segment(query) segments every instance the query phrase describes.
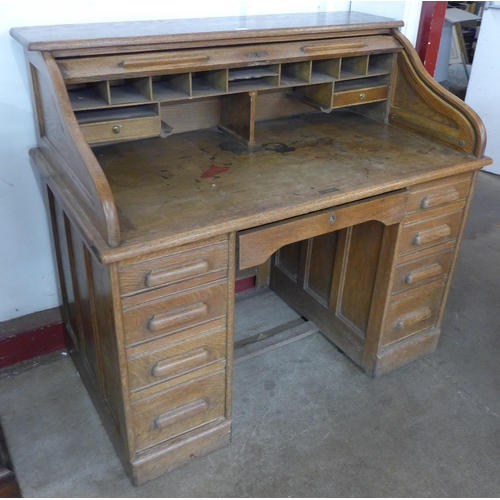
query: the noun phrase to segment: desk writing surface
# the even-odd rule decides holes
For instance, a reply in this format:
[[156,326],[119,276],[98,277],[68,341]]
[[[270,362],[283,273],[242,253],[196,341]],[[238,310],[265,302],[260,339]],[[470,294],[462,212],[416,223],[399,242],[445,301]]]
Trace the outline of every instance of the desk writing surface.
[[121,216],[122,233],[124,244],[132,244],[149,234],[151,238],[169,240],[183,235],[240,230],[390,191],[427,180],[460,163],[463,171],[472,169],[477,159],[403,130],[373,121],[349,111],[264,121],[256,124],[257,148],[249,149],[214,129],[184,133],[167,137],[96,147],[94,151],[109,181]]

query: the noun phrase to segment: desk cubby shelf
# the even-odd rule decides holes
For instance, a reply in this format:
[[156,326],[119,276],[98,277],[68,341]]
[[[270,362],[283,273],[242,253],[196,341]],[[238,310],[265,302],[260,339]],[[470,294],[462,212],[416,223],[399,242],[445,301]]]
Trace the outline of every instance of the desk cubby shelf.
[[[194,99],[263,91],[284,91],[313,107],[328,111],[336,107],[363,104],[387,99],[394,58],[393,52],[369,55],[316,59],[242,66],[202,71],[190,71],[154,76],[109,80],[67,85],[68,94],[79,123],[85,123],[84,133],[87,141],[92,144],[96,143],[96,134],[90,132],[92,124],[89,119],[92,115],[88,110],[102,110],[96,123],[101,129],[106,120],[106,109],[115,111],[109,113],[109,120],[113,122],[113,130],[117,130],[115,122],[121,115],[123,120],[130,120],[130,106],[152,103],[164,104],[187,101]],[[226,122],[221,128],[244,144],[254,145],[252,133],[241,134],[241,126],[237,126],[238,131],[232,130]],[[104,134],[97,142],[131,140],[120,133]],[[357,95],[346,96],[345,91],[379,89],[382,85],[386,89],[382,92],[361,92]],[[160,136],[160,119],[156,128],[144,127],[142,132]],[[242,114],[246,119],[253,120],[255,115],[249,111]],[[134,120],[140,113],[140,108],[134,112]],[[243,129],[252,130],[254,125],[250,124]],[[150,137],[139,133],[135,138]],[[150,121],[149,110],[144,117]],[[249,106],[252,100],[243,99]],[[227,101],[234,105],[235,100]]]

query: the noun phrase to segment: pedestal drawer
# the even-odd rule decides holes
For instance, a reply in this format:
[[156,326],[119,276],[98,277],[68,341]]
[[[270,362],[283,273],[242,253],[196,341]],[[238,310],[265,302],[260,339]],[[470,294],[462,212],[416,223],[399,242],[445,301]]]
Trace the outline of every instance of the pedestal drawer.
[[196,379],[178,386],[149,398],[132,404],[132,417],[137,451],[174,437],[189,430],[224,416],[225,410],[225,371],[219,371],[203,378]]
[[465,199],[469,192],[471,180],[471,173],[462,174],[462,175],[430,182],[415,186],[410,189],[410,193],[408,199],[408,212],[423,212],[430,209]]
[[463,210],[461,209],[454,212],[446,213],[443,215],[405,224],[401,236],[401,241],[399,249],[399,254],[404,254],[408,252],[416,251],[447,242],[456,238],[458,234],[463,214]]
[[450,248],[445,245],[445,250],[434,252],[429,255],[428,252],[419,252],[415,255],[415,259],[398,264],[396,271],[392,293],[395,294],[407,291],[435,280],[444,278],[448,273],[451,266],[454,251],[454,247]]
[[412,334],[434,326],[438,318],[442,302],[442,298],[444,289],[444,283],[441,281],[425,285],[404,294],[391,302],[389,306],[389,310],[384,323],[382,338],[382,342],[384,346],[404,338]]
[[226,353],[226,328],[220,328],[208,332],[204,335],[192,337],[161,349],[145,352],[129,358],[128,363],[130,391],[136,391],[193,371],[224,357]]
[[140,262],[121,268],[119,273],[121,293],[125,295],[144,291],[175,283],[199,276],[203,276],[203,280],[206,282],[227,276],[228,255],[227,242],[225,241],[220,243],[196,248]]
[[227,280],[221,280],[212,284],[189,289],[183,292],[173,295],[162,296],[149,301],[144,297],[145,301],[136,306],[125,308],[123,312],[124,333],[126,345],[146,341],[178,331],[226,315],[227,311]]

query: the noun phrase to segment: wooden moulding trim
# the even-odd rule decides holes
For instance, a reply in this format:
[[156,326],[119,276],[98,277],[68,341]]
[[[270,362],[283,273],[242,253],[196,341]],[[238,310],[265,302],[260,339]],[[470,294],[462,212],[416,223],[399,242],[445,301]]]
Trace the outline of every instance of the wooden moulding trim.
[[412,74],[411,76],[416,79],[422,84],[422,88],[426,89],[440,99],[460,113],[470,126],[474,139],[474,143],[469,151],[464,151],[479,158],[483,158],[486,141],[486,131],[483,123],[479,116],[467,105],[461,100],[446,90],[433,79],[426,70],[407,38],[397,30],[393,30],[394,37],[402,44],[405,49],[404,53],[409,61],[408,69]]
[[[50,53],[42,53],[43,59],[48,74],[47,79],[54,86],[51,90],[53,91],[56,105],[60,114],[57,118],[62,121],[63,133],[69,135],[68,139],[72,142],[86,167],[88,175],[87,182],[93,183],[94,196],[88,203],[88,208],[99,223],[101,227],[99,232],[109,246],[114,247],[120,245],[120,229],[117,212],[112,192],[108,182],[90,147],[85,140],[74,115],[64,83],[56,62]],[[67,176],[62,168],[60,172],[56,172],[56,176]],[[75,181],[68,176],[66,181],[74,185]],[[66,162],[71,162],[71,158],[63,158]],[[51,138],[47,137],[48,141],[43,142],[49,144]]]
[[81,207],[71,193],[71,191],[64,183],[62,178],[56,174],[41,150],[37,148],[30,149],[30,155],[48,186],[63,206],[65,211],[72,223],[76,225],[81,232],[88,244],[92,252],[99,258],[101,250],[108,247],[101,235],[97,231],[87,216],[85,211]]

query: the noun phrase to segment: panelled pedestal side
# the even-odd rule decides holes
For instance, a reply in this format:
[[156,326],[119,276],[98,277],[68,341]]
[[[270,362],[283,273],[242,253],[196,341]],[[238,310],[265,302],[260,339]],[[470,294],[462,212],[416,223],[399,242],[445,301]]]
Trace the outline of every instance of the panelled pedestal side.
[[397,30],[402,22],[351,12],[294,15],[12,29],[11,33],[26,49],[37,121],[38,145],[30,153],[48,189],[60,280],[68,348],[127,473],[136,485],[230,442],[235,278],[237,271],[258,273],[260,282],[266,282],[370,374],[381,375],[433,351],[436,345],[443,311],[477,170],[492,162],[483,156],[486,135],[481,121],[470,108],[440,87],[424,70],[411,44]]

